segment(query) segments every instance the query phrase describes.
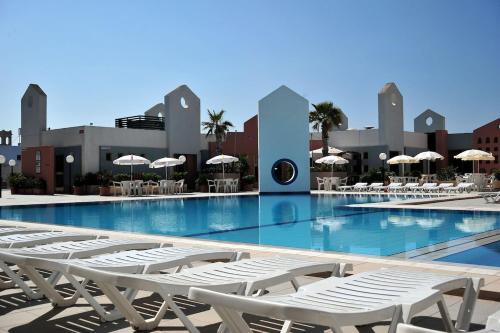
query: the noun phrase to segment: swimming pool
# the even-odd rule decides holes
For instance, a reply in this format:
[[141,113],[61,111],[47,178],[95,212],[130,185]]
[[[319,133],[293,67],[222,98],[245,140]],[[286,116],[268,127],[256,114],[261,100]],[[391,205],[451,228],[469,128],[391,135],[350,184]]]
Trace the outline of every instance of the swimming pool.
[[17,220],[154,234],[168,235],[307,249],[387,256],[491,230],[500,228],[500,213],[452,211],[361,208],[345,207],[349,204],[394,200],[394,196],[378,196],[274,195],[253,195],[201,198],[124,201],[111,203],[73,204],[21,207],[0,207],[0,219]]
[[500,267],[500,241],[487,244],[474,248],[467,250],[443,257],[434,260],[455,263],[459,263]]

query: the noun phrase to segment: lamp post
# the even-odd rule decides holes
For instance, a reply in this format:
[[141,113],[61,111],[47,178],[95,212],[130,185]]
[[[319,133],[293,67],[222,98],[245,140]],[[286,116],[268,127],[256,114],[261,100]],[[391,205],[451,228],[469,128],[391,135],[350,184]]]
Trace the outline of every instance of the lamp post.
[[382,165],[382,182],[385,183],[385,161],[387,158],[387,157],[386,153],[380,153],[379,156],[380,161],[381,159]]
[[16,160],[12,159],[10,159],[8,163],[11,168],[11,176],[13,175],[14,171],[14,167],[16,164]]
[[69,182],[70,192],[71,194],[72,182],[72,174],[71,176],[72,168],[72,164],[74,161],[74,157],[70,152],[70,154],[66,156],[66,161],[69,165]]
[[6,161],[5,156],[1,155],[0,156],[0,199],[2,196],[2,169],[3,165],[5,162]]

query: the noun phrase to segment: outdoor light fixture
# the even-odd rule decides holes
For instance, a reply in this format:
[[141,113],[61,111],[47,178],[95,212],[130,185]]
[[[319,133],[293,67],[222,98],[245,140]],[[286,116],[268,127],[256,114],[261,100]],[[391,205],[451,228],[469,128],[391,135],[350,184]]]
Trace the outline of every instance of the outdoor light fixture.
[[11,168],[11,175],[13,175],[13,171],[14,167],[16,164],[16,160],[12,159],[10,159],[8,163]]
[[387,160],[387,156],[386,153],[380,153],[379,156],[379,158],[382,162],[382,181],[384,184],[385,180],[385,163],[384,165],[386,158]]
[[0,155],[0,199],[2,196],[2,190],[1,192],[2,186],[2,175],[1,171],[2,167],[6,160],[5,156],[4,155]]
[[71,176],[72,168],[72,164],[74,161],[74,157],[72,154],[68,154],[65,159],[66,161],[69,165],[69,180],[70,192],[71,194],[72,184],[72,174]]

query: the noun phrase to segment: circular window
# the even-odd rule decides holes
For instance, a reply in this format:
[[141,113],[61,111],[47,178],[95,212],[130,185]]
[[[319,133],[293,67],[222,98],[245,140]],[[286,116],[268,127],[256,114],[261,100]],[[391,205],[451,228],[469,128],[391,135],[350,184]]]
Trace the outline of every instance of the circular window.
[[282,185],[288,185],[294,182],[297,176],[297,166],[292,160],[288,159],[280,159],[273,164],[271,171],[272,176],[274,180],[278,183]]
[[395,94],[393,92],[390,97],[391,99],[391,103],[394,108],[397,104],[397,98]]
[[433,119],[432,117],[428,117],[427,116],[426,121],[427,126],[431,126],[433,123]]
[[189,108],[189,104],[188,106],[187,102],[184,97],[181,97],[180,102],[181,107],[184,109],[185,109]]

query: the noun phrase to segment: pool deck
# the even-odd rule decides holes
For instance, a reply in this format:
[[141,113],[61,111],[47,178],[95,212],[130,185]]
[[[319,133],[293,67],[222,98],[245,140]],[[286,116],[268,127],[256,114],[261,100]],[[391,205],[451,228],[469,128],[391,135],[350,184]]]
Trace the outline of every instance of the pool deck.
[[[433,272],[447,274],[482,277],[486,280],[473,316],[471,330],[477,330],[485,324],[488,315],[500,310],[500,270],[489,267],[432,262],[414,259],[410,260],[398,257],[381,257],[329,252],[310,251],[276,247],[214,241],[177,237],[162,236],[61,226],[52,226],[54,230],[76,231],[118,238],[129,238],[147,240],[173,244],[180,247],[197,246],[230,249],[249,252],[253,258],[277,255],[298,257],[321,261],[337,261],[353,263],[355,273],[386,267]],[[109,323],[102,323],[89,306],[81,299],[76,306],[68,308],[53,308],[47,300],[27,301],[25,296],[16,289],[0,290],[0,333],[11,332],[103,332],[129,332],[133,331],[125,321],[119,320]],[[114,201],[127,200],[151,200],[159,197],[133,198],[65,195],[45,196],[20,195],[12,196],[4,191],[5,198],[0,199],[0,206]],[[489,204],[485,207],[481,207],[480,199],[472,197],[462,196],[456,201],[442,201],[437,198],[424,198],[414,202],[407,201],[360,205],[393,208],[416,208],[484,210],[496,211],[500,205]],[[216,332],[219,320],[214,311],[185,299],[178,299],[180,305],[185,308],[189,308],[190,317],[201,332]],[[442,329],[438,309],[434,307],[417,315],[414,324],[430,328]],[[251,327],[260,332],[276,332],[279,322],[255,317],[248,317]],[[187,332],[178,321],[168,312],[156,332]],[[387,327],[383,322],[366,327],[345,327],[345,332],[377,333],[387,331]],[[145,312],[159,306],[159,299],[142,293],[139,305]],[[460,303],[460,297],[453,295],[444,295],[452,316],[456,316]],[[0,225],[20,225],[31,227],[51,228],[46,224],[40,224],[0,220]],[[292,332],[323,332],[320,328],[301,325],[296,325]],[[293,292],[289,285],[279,285],[269,290],[276,294]],[[317,276],[300,278],[301,284],[318,280]],[[183,197],[195,198],[208,196],[202,193],[182,195]],[[422,200],[439,201],[431,203],[423,203]],[[252,195],[257,193],[246,193],[242,195]],[[224,194],[211,194],[212,197]],[[491,206],[496,209],[485,209]],[[465,240],[468,244],[472,240]],[[181,196],[169,196],[176,198]]]

